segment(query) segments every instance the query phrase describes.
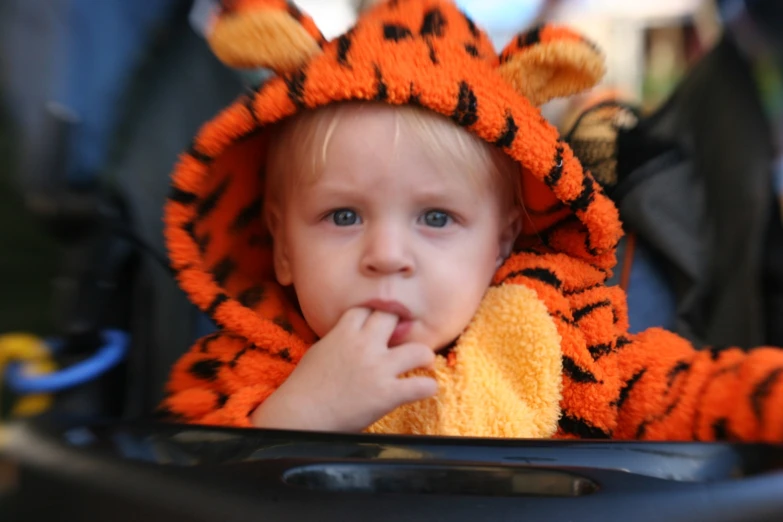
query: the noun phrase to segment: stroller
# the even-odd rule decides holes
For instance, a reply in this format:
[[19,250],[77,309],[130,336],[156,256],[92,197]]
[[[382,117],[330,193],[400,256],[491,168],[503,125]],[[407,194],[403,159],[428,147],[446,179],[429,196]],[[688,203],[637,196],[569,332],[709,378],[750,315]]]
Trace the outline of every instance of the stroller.
[[[313,518],[343,520],[516,518],[522,516],[560,520],[661,520],[780,520],[783,504],[779,493],[783,488],[783,449],[769,445],[527,441],[327,434],[211,428],[158,423],[145,417],[160,400],[164,381],[173,362],[195,338],[208,333],[213,326],[180,295],[162,256],[159,219],[171,164],[200,124],[242,90],[240,80],[217,63],[188,25],[185,9],[173,15],[166,46],[155,49],[155,56],[141,72],[130,103],[132,119],[121,132],[123,147],[111,160],[110,184],[85,175],[75,179],[54,167],[67,163],[61,154],[75,129],[73,115],[56,108],[51,114],[54,153],[33,186],[24,188],[35,214],[65,246],[56,309],[60,312],[54,331],[60,341],[47,341],[48,363],[32,338],[13,338],[21,353],[40,364],[41,375],[29,375],[18,365],[6,368],[6,396],[36,399],[25,405],[11,404],[19,413],[42,412],[36,419],[0,428],[0,466],[11,470],[5,491],[0,485],[0,508],[9,520],[35,520],[67,514],[73,520],[174,520],[191,521]],[[197,81],[202,88],[198,92],[180,87]],[[138,154],[138,150],[155,151],[153,156]],[[52,364],[65,368],[49,374]]]

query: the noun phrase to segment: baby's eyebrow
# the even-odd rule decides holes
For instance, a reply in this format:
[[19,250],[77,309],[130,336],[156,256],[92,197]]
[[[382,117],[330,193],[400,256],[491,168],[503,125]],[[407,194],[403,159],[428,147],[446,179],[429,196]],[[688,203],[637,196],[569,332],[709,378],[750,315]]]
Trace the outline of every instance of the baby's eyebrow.
[[468,199],[473,200],[484,188],[467,180],[453,179],[448,182],[432,184],[432,186],[423,186],[419,184],[412,186],[409,193],[416,198],[436,200],[440,199],[446,201]]
[[357,184],[352,183],[323,181],[316,181],[310,185],[309,189],[315,191],[321,194],[336,195],[364,193],[363,187]]
[[469,191],[445,190],[412,190],[410,193],[413,199],[417,201],[441,204],[446,204],[472,200],[473,198]]

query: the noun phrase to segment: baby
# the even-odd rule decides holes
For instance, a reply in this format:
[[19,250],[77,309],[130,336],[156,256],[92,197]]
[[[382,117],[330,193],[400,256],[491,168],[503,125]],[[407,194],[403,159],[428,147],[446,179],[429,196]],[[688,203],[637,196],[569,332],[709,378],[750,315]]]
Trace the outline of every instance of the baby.
[[445,118],[419,108],[376,105],[345,104],[332,106],[296,117],[274,140],[269,150],[266,216],[274,241],[274,265],[278,283],[292,285],[305,320],[319,338],[286,381],[251,417],[256,426],[360,431],[402,404],[434,396],[438,390],[434,378],[422,376],[399,379],[398,375],[434,363],[434,354],[452,344],[473,318],[493,276],[509,254],[518,230],[519,169],[505,154],[459,128]]
[[777,349],[695,351],[685,340],[660,329],[629,335],[623,291],[607,286],[621,229],[615,207],[536,108],[545,101],[581,91],[598,81],[604,69],[596,48],[568,29],[545,27],[520,35],[497,57],[488,38],[447,0],[392,0],[367,12],[349,33],[326,43],[311,20],[283,0],[237,0],[230,3],[212,28],[210,42],[217,55],[231,66],[272,68],[278,75],[246,97],[241,98],[203,128],[177,167],[166,213],[166,238],[182,289],[220,326],[220,332],[201,340],[175,365],[162,409],[172,420],[219,425],[330,431],[514,437],[783,440],[783,353]]

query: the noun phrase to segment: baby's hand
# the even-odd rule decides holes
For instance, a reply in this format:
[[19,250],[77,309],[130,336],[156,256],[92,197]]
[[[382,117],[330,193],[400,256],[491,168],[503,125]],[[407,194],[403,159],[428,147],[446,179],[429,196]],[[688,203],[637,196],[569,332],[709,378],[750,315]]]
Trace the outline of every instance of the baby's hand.
[[359,432],[401,405],[430,397],[437,393],[437,385],[434,379],[427,377],[398,378],[401,374],[417,368],[432,366],[435,356],[433,350],[423,344],[410,343],[388,348],[388,342],[399,320],[396,315],[364,308],[356,308],[346,311],[332,330],[309,349],[287,380],[251,416],[254,426],[269,428]]

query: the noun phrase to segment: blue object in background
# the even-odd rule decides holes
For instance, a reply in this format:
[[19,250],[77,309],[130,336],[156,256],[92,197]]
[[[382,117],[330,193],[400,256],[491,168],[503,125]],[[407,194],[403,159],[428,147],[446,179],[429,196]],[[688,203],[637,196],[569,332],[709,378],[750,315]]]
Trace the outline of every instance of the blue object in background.
[[[638,333],[652,327],[659,327],[674,331],[676,320],[676,296],[656,256],[642,240],[636,237],[627,293],[627,301],[629,320],[629,333]],[[616,285],[620,282],[623,266],[624,253],[627,246],[627,235],[621,241],[618,247],[617,259],[620,261],[614,270],[614,276],[606,283],[610,285]]]
[[783,198],[783,156],[779,157],[774,169],[773,176],[773,183],[775,192],[779,197]]
[[104,168],[116,126],[122,114],[123,96],[150,47],[154,30],[169,16],[178,0],[161,0],[137,2],[122,0],[70,0],[67,4],[64,29],[54,50],[60,59],[56,60],[54,101],[67,108],[78,117],[78,124],[74,130],[68,156],[67,171],[68,180],[77,185],[89,183]]
[[129,337],[127,333],[117,330],[107,330],[102,333],[103,345],[95,354],[81,362],[58,371],[49,374],[29,376],[25,374],[22,364],[13,364],[8,367],[5,377],[8,387],[16,394],[21,395],[41,393],[52,393],[72,388],[91,381],[113,368],[124,359],[128,351]]
[[533,23],[544,5],[545,0],[456,0],[456,4],[479,25],[488,31],[497,47],[505,46],[508,37],[526,29]]
[[188,8],[191,0],[159,0],[138,2],[123,0],[1,0],[0,5],[0,71],[2,100],[13,120],[18,139],[17,150],[18,180],[22,186],[35,187],[42,181],[37,177],[51,174],[42,171],[41,157],[54,148],[47,109],[53,102],[75,116],[79,122],[72,134],[65,167],[68,179],[77,184],[87,184],[105,168],[110,146],[124,106],[123,97],[150,48],[156,31],[165,26],[178,7]]

